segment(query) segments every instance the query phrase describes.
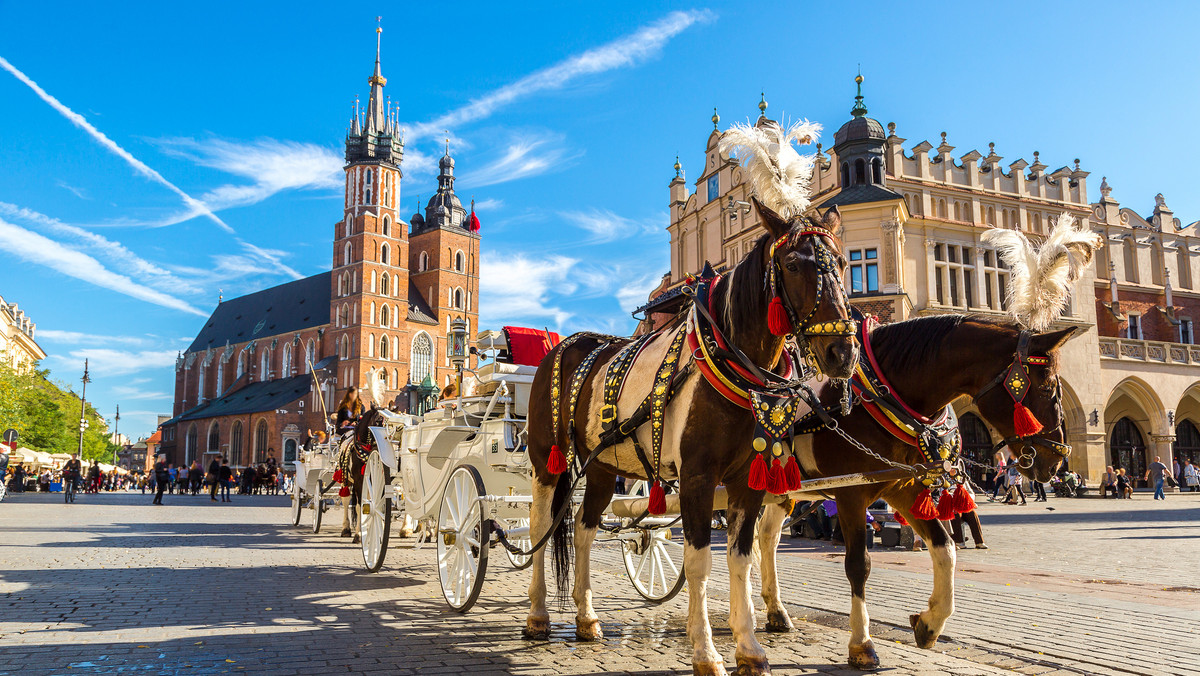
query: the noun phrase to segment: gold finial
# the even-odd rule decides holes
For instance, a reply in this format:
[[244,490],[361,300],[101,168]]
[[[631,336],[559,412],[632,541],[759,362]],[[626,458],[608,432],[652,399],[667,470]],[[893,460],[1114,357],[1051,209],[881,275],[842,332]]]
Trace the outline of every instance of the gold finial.
[[768,104],[765,99],[765,91],[760,94],[761,97],[759,102],[758,107],[760,111],[760,115],[765,117],[765,112],[768,108]]
[[679,156],[677,154],[676,159],[673,167],[676,173],[676,177],[681,177],[681,164],[679,160]]
[[714,107],[714,112],[711,119],[714,125],[714,130],[719,129],[720,116],[718,115],[716,107]]

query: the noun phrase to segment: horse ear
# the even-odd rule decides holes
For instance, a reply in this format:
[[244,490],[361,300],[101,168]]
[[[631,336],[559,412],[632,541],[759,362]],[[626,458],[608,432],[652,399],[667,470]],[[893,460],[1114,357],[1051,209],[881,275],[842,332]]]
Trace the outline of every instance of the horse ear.
[[1086,330],[1082,327],[1075,326],[1064,329],[1038,334],[1032,337],[1031,342],[1031,353],[1042,354],[1047,354],[1058,349],[1069,340],[1074,337],[1083,333]]
[[790,229],[789,223],[777,213],[762,203],[755,197],[751,196],[751,201],[757,210],[764,226],[775,240],[786,234]]
[[840,212],[836,204],[824,213],[821,220],[824,227],[840,237],[842,225],[842,220]]

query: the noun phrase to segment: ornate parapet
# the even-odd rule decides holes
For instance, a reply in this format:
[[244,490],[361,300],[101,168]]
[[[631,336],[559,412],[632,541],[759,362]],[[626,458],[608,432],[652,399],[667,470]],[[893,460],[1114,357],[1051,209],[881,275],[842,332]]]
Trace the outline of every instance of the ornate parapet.
[[1099,337],[1099,354],[1102,359],[1137,361],[1152,363],[1183,364],[1200,366],[1200,345],[1153,341],[1133,340],[1108,337]]

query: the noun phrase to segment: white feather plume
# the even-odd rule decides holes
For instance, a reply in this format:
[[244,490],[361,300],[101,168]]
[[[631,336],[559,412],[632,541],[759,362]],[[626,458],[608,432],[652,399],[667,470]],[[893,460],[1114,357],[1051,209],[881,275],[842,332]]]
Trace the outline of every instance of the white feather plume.
[[985,233],[982,239],[996,248],[998,254],[1010,268],[1010,278],[1008,288],[1008,310],[1020,325],[1035,331],[1043,331],[1060,316],[1066,305],[1072,284],[1082,276],[1084,270],[1090,263],[1095,251],[1103,245],[1102,237],[1088,229],[1086,222],[1080,222],[1068,213],[1063,213],[1056,221],[1049,235],[1040,246],[1036,247],[1019,231],[995,228]]
[[722,135],[719,145],[721,152],[734,155],[747,170],[752,188],[762,203],[785,219],[790,219],[803,213],[810,205],[810,184],[815,158],[811,155],[800,155],[792,146],[792,142],[807,144],[815,142],[821,129],[820,125],[806,120],[794,124],[786,130],[774,121],[763,121],[760,125],[734,124]]
[[385,408],[383,397],[384,395],[384,386],[382,381],[379,377],[375,368],[371,368],[369,373],[368,384],[372,399],[372,406],[376,408]]

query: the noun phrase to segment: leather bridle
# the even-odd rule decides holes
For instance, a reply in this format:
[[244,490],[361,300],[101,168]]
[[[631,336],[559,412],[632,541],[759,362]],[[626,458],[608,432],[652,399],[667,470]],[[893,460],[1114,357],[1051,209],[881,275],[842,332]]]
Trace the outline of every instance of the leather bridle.
[[[832,336],[854,336],[859,324],[851,319],[841,319],[812,323],[813,318],[821,305],[827,275],[836,275],[838,268],[834,254],[821,238],[826,236],[832,241],[838,241],[833,232],[810,221],[803,229],[784,235],[772,243],[769,250],[770,262],[765,282],[769,290],[780,299],[787,314],[797,341],[804,352],[808,352],[807,339],[811,337]],[[789,295],[785,284],[780,283],[779,261],[777,253],[790,251],[784,247],[790,241],[797,241],[806,236],[812,237],[816,270],[816,288],[813,307],[800,319],[793,302]],[[844,297],[845,292],[841,285],[834,283],[834,287],[842,294],[845,305],[849,307]]]
[[[1056,434],[1065,440],[1065,417],[1062,407],[1062,389],[1061,380],[1056,380],[1055,392],[1052,399],[1058,423],[1052,428],[1045,428],[1034,434],[1021,436],[1017,435],[1008,436],[995,444],[992,450],[993,454],[1006,446],[1019,452],[1017,462],[1024,470],[1033,467],[1035,455],[1030,449],[1038,445],[1047,448],[1065,460],[1069,457],[1073,448],[1067,443],[1049,438],[1048,434]],[[1028,378],[1027,365],[1042,366],[1049,364],[1049,356],[1029,355],[1029,346],[1033,333],[1026,329],[1019,332],[1017,346],[1013,360],[1007,368],[981,388],[973,397],[977,402],[986,393],[1010,379],[1014,373],[1022,373]],[[1020,398],[1014,397],[1014,406],[1020,404],[1026,393],[1022,393]]]

